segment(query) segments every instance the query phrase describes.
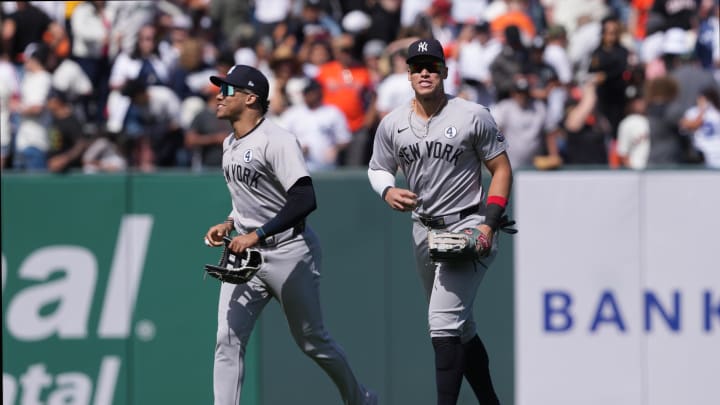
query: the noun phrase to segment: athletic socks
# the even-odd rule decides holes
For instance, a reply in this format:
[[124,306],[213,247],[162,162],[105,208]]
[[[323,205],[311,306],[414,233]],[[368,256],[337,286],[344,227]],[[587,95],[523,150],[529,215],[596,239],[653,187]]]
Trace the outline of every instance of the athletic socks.
[[435,353],[436,382],[437,394],[437,405],[455,405],[458,398],[463,376],[465,352],[459,337],[432,337],[432,343]]
[[486,350],[480,338],[476,335],[468,342],[462,345],[464,350],[465,362],[465,376],[470,384],[475,395],[482,405],[498,405],[499,401],[494,390],[491,379],[489,368],[489,358]]

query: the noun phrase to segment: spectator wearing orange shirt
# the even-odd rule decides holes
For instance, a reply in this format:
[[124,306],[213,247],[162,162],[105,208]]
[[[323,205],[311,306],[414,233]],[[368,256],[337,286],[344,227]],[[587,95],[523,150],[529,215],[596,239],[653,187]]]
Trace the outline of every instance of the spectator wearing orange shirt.
[[320,66],[316,79],[322,84],[324,101],[339,108],[347,119],[352,135],[352,140],[341,160],[344,165],[351,166],[362,166],[368,163],[368,152],[370,140],[369,131],[369,115],[365,113],[373,102],[374,93],[370,74],[367,68],[355,58],[353,53],[354,47],[354,38],[348,34],[343,34],[333,40],[333,51],[335,59]]
[[534,24],[527,11],[527,1],[521,0],[510,0],[506,3],[508,4],[507,12],[500,15],[491,21],[490,26],[492,32],[499,33],[504,31],[506,27],[515,25],[514,26],[518,27],[522,34],[527,39],[531,39],[535,37],[536,33],[536,29]]

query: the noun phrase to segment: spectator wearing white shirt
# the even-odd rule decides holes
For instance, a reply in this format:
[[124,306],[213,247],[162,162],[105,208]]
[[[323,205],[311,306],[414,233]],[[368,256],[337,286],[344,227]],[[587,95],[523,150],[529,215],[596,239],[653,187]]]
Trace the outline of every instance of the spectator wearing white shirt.
[[689,108],[685,113],[683,118],[680,122],[681,128],[692,133],[693,146],[702,153],[705,165],[711,168],[720,168],[720,96],[715,88],[708,87],[702,90],[696,101],[696,105]]
[[20,81],[16,71],[10,60],[9,54],[4,50],[3,41],[0,41],[0,168],[5,168],[9,163],[11,156],[11,147],[15,129],[11,123],[11,113],[10,108],[11,100],[18,98],[20,93]]
[[143,79],[147,85],[154,85],[167,84],[169,79],[169,69],[160,58],[158,48],[158,40],[155,26],[145,25],[140,29],[136,46],[132,52],[123,51],[116,58],[110,74],[109,83],[111,90],[107,103],[108,112],[107,125],[107,130],[113,133],[118,133],[122,131],[123,123],[131,101],[119,92],[128,81],[138,78]]
[[109,92],[108,83],[110,72],[110,50],[112,38],[112,30],[111,17],[106,10],[105,1],[89,1],[78,4],[74,9],[70,19],[70,23],[72,39],[72,48],[71,52],[72,58],[81,67],[85,74],[94,85],[92,97],[84,98],[83,103],[83,108],[88,119],[98,124],[104,120],[104,112]]
[[461,80],[464,85],[471,87],[475,94],[474,101],[486,106],[493,104],[494,97],[492,86],[492,79],[490,71],[490,66],[502,49],[502,44],[495,38],[491,36],[489,24],[485,21],[481,21],[473,25],[468,25],[463,28],[463,33],[470,32],[470,40],[460,44],[458,58],[458,69]]
[[621,120],[618,129],[616,151],[620,159],[622,166],[630,169],[639,170],[645,169],[647,165],[650,147],[650,128],[648,119],[645,113],[645,101],[641,94],[637,93],[628,103],[628,115]]
[[15,148],[13,160],[13,166],[18,169],[33,170],[44,170],[47,166],[47,152],[49,148],[49,136],[48,129],[50,118],[45,106],[51,87],[51,76],[44,66],[49,55],[49,48],[34,43],[27,46],[25,54],[25,73],[21,82],[20,97],[19,104],[11,105],[11,109],[20,114],[20,122],[15,141]]
[[407,85],[408,81],[408,76],[406,58],[407,57],[405,49],[398,49],[390,55],[390,63],[392,67],[392,73],[384,78],[379,84],[377,88],[377,94],[375,107],[381,119],[395,108],[406,102],[408,102],[414,97],[414,93],[411,87]]
[[345,115],[336,107],[322,102],[322,87],[316,80],[310,79],[303,90],[305,104],[295,105],[286,110],[281,117],[281,124],[297,136],[303,151],[309,171],[329,170],[337,167],[339,152],[351,142],[351,133]]

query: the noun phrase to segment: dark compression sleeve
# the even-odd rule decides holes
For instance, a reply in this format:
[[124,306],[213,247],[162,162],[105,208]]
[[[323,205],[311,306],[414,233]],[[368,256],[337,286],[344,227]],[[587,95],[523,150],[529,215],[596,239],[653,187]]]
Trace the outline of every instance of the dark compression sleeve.
[[299,223],[317,207],[313,185],[310,177],[306,176],[297,180],[295,184],[289,188],[287,200],[285,204],[274,218],[269,221],[256,231],[261,238],[267,237],[281,232],[293,227]]

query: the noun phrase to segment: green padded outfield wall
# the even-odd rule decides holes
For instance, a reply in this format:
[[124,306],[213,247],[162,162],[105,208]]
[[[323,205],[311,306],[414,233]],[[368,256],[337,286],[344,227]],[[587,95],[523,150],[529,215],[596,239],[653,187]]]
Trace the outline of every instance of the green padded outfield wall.
[[[168,173],[149,175],[2,175],[3,405],[47,404],[131,405],[212,404],[212,369],[218,285],[214,279],[203,280],[202,264],[215,262],[220,252],[203,246],[202,237],[209,226],[224,219],[230,207],[222,175],[218,173]],[[395,405],[435,403],[431,345],[426,330],[426,306],[412,260],[409,216],[389,210],[370,188],[364,171],[342,171],[314,175],[319,208],[308,220],[323,241],[323,278],[320,291],[328,330],[344,348],[361,381],[379,392],[382,404]],[[339,397],[329,378],[294,346],[278,305],[267,306],[249,345],[249,364],[242,405],[307,404],[340,404]],[[503,403],[513,404],[513,348],[512,239],[502,235],[502,252],[480,289],[475,308],[481,334],[490,352],[496,386]],[[464,385],[460,404],[474,404],[472,392]]]

